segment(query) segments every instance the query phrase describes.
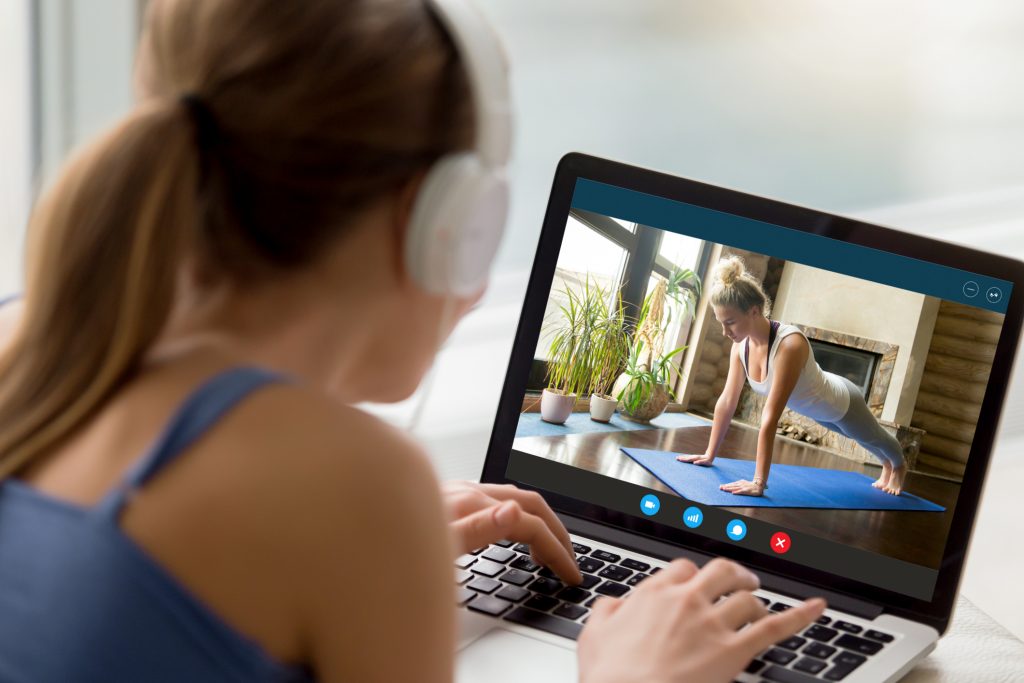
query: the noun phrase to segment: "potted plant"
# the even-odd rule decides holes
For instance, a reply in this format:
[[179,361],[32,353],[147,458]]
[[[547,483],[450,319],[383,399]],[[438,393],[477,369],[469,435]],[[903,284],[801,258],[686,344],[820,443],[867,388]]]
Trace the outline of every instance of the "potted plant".
[[[593,331],[593,340],[589,365],[591,369],[590,415],[592,420],[605,423],[609,422],[618,405],[618,399],[609,393],[629,353],[629,335],[627,327],[627,319],[622,304],[620,292],[617,303],[611,307],[604,303]],[[602,302],[607,301],[602,296]]]
[[646,423],[663,413],[670,398],[674,399],[675,395],[669,384],[672,369],[679,369],[672,362],[672,357],[685,350],[686,346],[680,347],[647,363],[642,359],[651,357],[642,339],[634,339],[630,349],[628,360],[624,371],[617,381],[613,390],[619,402],[619,410],[626,419]]
[[547,370],[548,386],[543,390],[541,400],[541,419],[554,424],[563,424],[572,412],[580,395],[589,388],[592,382],[592,365],[594,353],[595,330],[607,305],[604,299],[606,292],[591,282],[588,274],[580,291],[570,288],[564,289],[565,303],[559,306],[560,318],[554,327],[548,353]]
[[676,268],[672,270],[666,280],[659,280],[643,302],[638,320],[634,338],[643,341],[646,347],[646,354],[641,360],[649,365],[654,359],[661,357],[664,347],[666,333],[672,323],[672,307],[665,305],[670,301],[683,306],[687,315],[693,315],[695,305],[701,290],[700,280],[692,270]]
[[661,414],[674,394],[670,388],[671,371],[679,369],[670,359],[688,347],[682,346],[664,354],[665,335],[672,321],[672,308],[666,305],[669,300],[685,307],[686,313],[692,316],[696,301],[700,293],[700,281],[690,269],[673,269],[666,280],[659,280],[643,302],[637,325],[630,345],[626,368],[613,387],[613,392],[620,401],[620,412],[628,419],[645,423]]

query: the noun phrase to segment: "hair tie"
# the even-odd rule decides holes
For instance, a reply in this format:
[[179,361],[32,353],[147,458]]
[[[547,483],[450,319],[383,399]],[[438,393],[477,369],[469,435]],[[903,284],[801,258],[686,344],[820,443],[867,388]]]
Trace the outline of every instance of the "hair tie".
[[218,125],[212,111],[198,94],[189,93],[181,96],[180,100],[187,112],[195,129],[197,146],[202,150],[209,149],[215,145],[219,137]]

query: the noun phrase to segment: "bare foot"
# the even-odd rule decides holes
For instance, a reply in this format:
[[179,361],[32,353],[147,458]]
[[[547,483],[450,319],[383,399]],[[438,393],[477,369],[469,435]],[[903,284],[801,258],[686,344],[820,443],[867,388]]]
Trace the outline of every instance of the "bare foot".
[[882,490],[893,495],[900,495],[902,488],[908,469],[905,460],[897,467],[893,468],[887,486]]
[[880,476],[876,481],[872,483],[873,487],[881,490],[885,490],[889,483],[893,468],[891,464],[887,461],[882,461],[882,472]]

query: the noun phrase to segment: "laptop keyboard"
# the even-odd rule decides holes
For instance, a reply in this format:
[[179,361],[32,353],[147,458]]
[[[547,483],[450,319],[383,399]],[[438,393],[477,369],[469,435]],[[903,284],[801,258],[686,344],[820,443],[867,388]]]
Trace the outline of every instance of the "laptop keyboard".
[[[575,640],[586,622],[592,605],[600,596],[627,597],[632,588],[661,568],[639,559],[573,542],[573,546],[584,581],[578,586],[567,586],[549,569],[532,562],[528,545],[503,540],[459,557],[454,563],[458,605],[471,610]],[[841,681],[896,639],[895,635],[878,631],[857,622],[855,617],[833,614],[819,618],[817,623],[761,653],[746,667],[747,681],[774,681],[784,683],[808,683],[814,681]],[[772,611],[782,611],[793,606],[756,591],[757,596]]]

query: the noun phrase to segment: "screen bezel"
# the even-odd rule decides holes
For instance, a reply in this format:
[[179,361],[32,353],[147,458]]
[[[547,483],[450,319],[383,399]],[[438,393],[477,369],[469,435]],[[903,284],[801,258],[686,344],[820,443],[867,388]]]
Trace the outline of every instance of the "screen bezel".
[[481,477],[484,482],[509,483],[506,473],[528,373],[534,354],[577,178],[584,178],[872,248],[1003,279],[1013,284],[978,422],[931,602],[926,601],[686,532],[549,491],[541,491],[552,509],[636,534],[639,547],[645,536],[692,551],[727,556],[763,571],[881,605],[888,612],[930,624],[942,633],[947,627],[959,583],[1019,338],[1022,326],[1024,262],[901,231],[592,156],[575,152],[564,155],[557,167]]

